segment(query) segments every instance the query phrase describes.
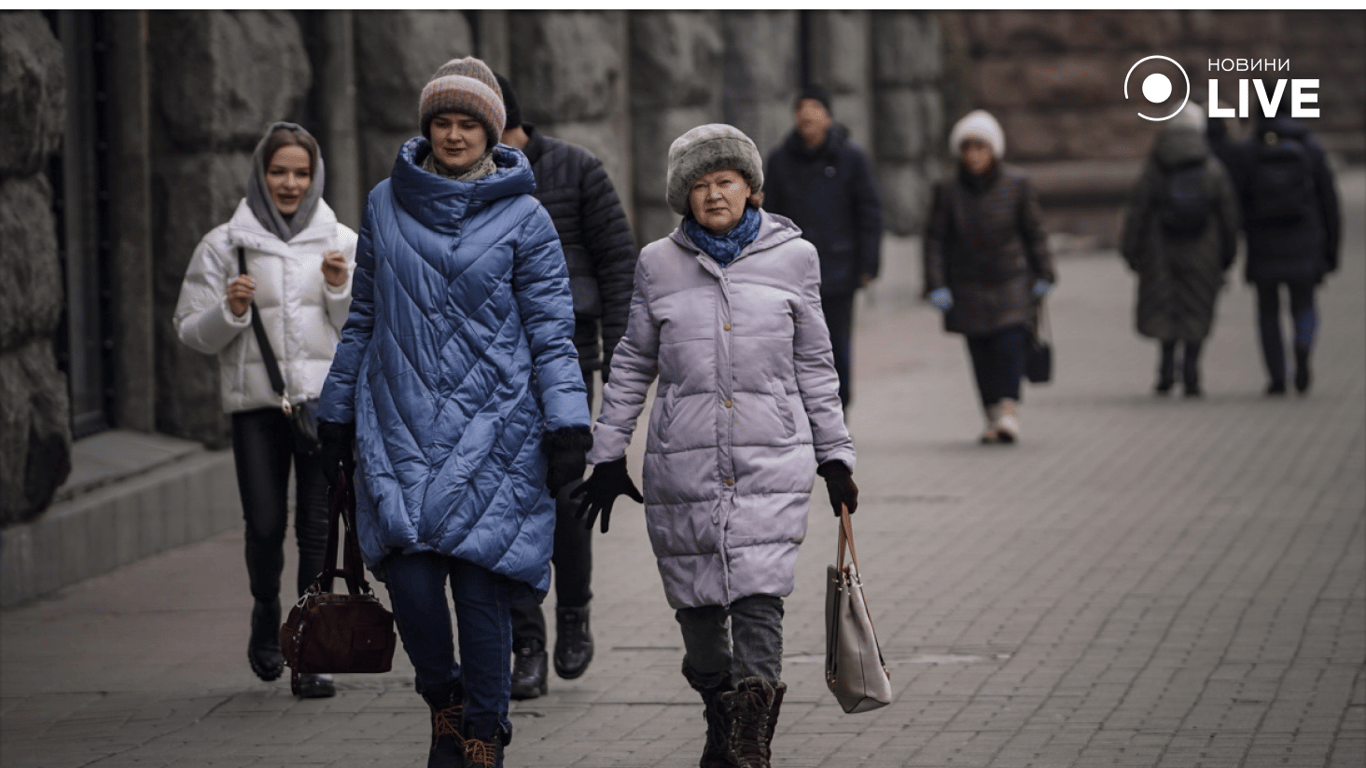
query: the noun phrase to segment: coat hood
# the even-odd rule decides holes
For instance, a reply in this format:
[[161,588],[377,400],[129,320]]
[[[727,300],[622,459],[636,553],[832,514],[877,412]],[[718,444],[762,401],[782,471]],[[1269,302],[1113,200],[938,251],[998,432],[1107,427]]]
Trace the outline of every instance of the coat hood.
[[[794,239],[801,238],[802,231],[789,219],[760,209],[761,223],[757,236],[741,253],[737,260],[745,258],[748,254],[773,248]],[[705,255],[701,248],[689,238],[680,222],[668,238],[687,251],[699,255]],[[706,261],[711,262],[711,258],[707,256]]]
[[241,246],[265,252],[287,253],[289,244],[300,244],[334,237],[339,225],[335,213],[324,200],[319,200],[308,225],[293,236],[288,245],[265,226],[254,213],[247,199],[243,198],[228,223],[228,242],[232,247]]
[[1168,168],[1190,164],[1204,159],[1209,153],[1208,140],[1202,131],[1197,128],[1186,126],[1175,126],[1163,131],[1159,136],[1154,149],[1154,157],[1161,166]]
[[535,190],[534,177],[526,155],[502,143],[494,148],[493,157],[498,170],[491,175],[472,181],[461,181],[443,178],[421,169],[421,162],[431,150],[430,142],[422,137],[413,137],[401,147],[391,172],[391,188],[396,199],[402,208],[426,227],[446,235],[458,234],[466,217],[502,198],[531,193]]

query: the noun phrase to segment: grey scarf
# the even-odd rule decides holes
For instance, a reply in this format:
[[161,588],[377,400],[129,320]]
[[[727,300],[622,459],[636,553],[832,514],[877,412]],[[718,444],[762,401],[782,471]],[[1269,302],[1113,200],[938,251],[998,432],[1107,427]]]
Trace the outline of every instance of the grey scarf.
[[323,159],[320,150],[315,160],[310,185],[295,213],[287,219],[279,210],[272,199],[266,183],[265,164],[269,159],[264,157],[265,146],[269,137],[276,129],[285,128],[300,134],[312,137],[302,126],[288,122],[276,122],[268,128],[255,150],[252,159],[252,171],[248,181],[246,199],[249,208],[261,225],[287,243],[309,225],[323,194],[325,178]]
[[473,181],[493,173],[497,170],[492,151],[487,152],[463,172],[453,174],[448,171],[436,161],[434,152],[429,151],[421,164],[422,169],[442,177],[459,181]]

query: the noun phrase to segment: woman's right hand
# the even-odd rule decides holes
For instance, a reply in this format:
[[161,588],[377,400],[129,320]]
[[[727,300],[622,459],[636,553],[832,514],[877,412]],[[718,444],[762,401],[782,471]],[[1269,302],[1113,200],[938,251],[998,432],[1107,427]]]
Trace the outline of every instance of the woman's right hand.
[[926,297],[929,302],[939,310],[947,312],[952,308],[954,303],[950,289],[946,287],[940,287],[930,292]]
[[601,512],[601,532],[605,534],[608,530],[611,511],[616,497],[624,494],[639,503],[643,503],[643,497],[629,476],[626,464],[626,458],[595,465],[590,477],[569,493],[572,498],[584,497],[576,512],[576,517],[583,521],[587,530],[591,530],[595,520]]
[[230,309],[234,316],[242,317],[250,307],[254,299],[255,282],[249,275],[242,274],[228,285],[227,296]]

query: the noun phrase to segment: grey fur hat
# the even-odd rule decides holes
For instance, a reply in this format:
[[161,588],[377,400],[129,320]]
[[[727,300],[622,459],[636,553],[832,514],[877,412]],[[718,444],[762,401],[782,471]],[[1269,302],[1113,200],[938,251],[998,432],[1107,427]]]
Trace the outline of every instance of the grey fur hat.
[[667,185],[666,199],[670,207],[679,215],[686,215],[688,210],[688,191],[698,178],[713,171],[733,168],[744,177],[754,193],[763,190],[763,164],[761,156],[754,142],[737,128],[726,124],[706,124],[693,128],[674,140],[668,152]]

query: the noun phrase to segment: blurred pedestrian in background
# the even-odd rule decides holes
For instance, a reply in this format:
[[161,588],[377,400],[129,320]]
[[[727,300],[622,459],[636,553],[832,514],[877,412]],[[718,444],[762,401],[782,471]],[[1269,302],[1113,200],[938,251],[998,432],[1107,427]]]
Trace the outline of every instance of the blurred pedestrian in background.
[[868,287],[879,274],[882,231],[881,203],[867,156],[849,137],[846,128],[833,122],[829,94],[816,86],[807,86],[796,101],[795,128],[767,159],[764,209],[788,217],[801,231],[801,236],[816,246],[821,266],[821,303],[829,330],[840,387],[841,404],[848,410],[852,396],[852,362],[853,314],[856,291]]
[[1222,163],[1215,157],[1205,137],[1206,119],[1198,105],[1193,104],[1164,124],[1126,207],[1120,247],[1121,255],[1139,278],[1135,314],[1138,333],[1161,342],[1155,393],[1168,395],[1175,381],[1177,344],[1182,344],[1182,378],[1185,397],[1201,396],[1199,361],[1202,344],[1212,329],[1216,301],[1224,280],[1224,274],[1236,256],[1238,225],[1237,192]]
[[[420,135],[402,145],[390,175],[369,193],[357,255],[354,303],[322,397],[320,430],[328,472],[357,470],[358,532],[366,564],[386,585],[405,650],[416,669],[416,688],[430,706],[432,727],[428,767],[503,765],[503,747],[510,741],[511,604],[529,591],[547,591],[555,514],[553,495],[583,472],[591,419],[573,342],[573,315],[565,261],[550,217],[532,195],[535,181],[524,154],[497,144],[506,122],[499,85],[483,61],[467,58],[448,63],[422,91],[419,108]],[[459,649],[457,658],[446,586],[455,604]]]
[[[532,124],[523,122],[518,101],[507,79],[497,76],[508,115],[501,141],[525,153],[536,181],[535,197],[542,203],[554,222],[568,268],[575,319],[574,341],[591,409],[594,371],[600,369],[604,383],[608,380],[611,357],[626,327],[637,255],[630,226],[612,184],[599,160],[585,148],[541,134]],[[556,674],[570,680],[582,675],[593,658],[594,646],[589,622],[592,566],[591,529],[577,523],[574,515],[578,505],[567,496],[581,478],[575,478],[556,497],[557,516],[552,560],[556,593],[556,638],[553,657]],[[514,603],[512,612],[514,658],[510,693],[514,699],[534,698],[548,691],[545,619],[539,604],[531,600]]]
[[[805,535],[809,498],[816,473],[825,478],[832,505],[857,507],[853,444],[844,425],[828,332],[820,308],[818,253],[788,219],[758,209],[765,181],[758,150],[747,136],[730,125],[711,124],[694,128],[674,141],[667,157],[667,201],[684,218],[674,233],[645,247],[639,255],[629,325],[615,355],[594,434],[593,472],[578,490],[588,525],[601,513],[604,533],[615,497],[624,494],[645,504],[646,524],[670,606],[675,609],[684,642],[683,676],[702,696],[708,731],[700,765],[765,768],[786,685],[781,682],[783,598],[792,592],[797,551]],[[649,426],[641,494],[627,474],[625,452],[654,379],[659,383]]]
[[1021,169],[1002,163],[1006,140],[997,119],[984,110],[974,110],[958,121],[950,133],[949,149],[958,160],[955,175],[936,184],[924,244],[924,288],[926,299],[943,312],[946,331],[964,335],[986,420],[981,443],[1014,443],[1019,437],[1020,386],[1030,335],[1028,325],[1035,321],[1040,303],[1051,290],[1056,279],[1036,195]]
[[1234,174],[1240,188],[1247,251],[1245,278],[1256,287],[1258,320],[1262,351],[1268,376],[1267,395],[1278,396],[1286,393],[1287,371],[1280,315],[1282,285],[1288,293],[1295,363],[1294,386],[1299,393],[1307,392],[1311,384],[1311,355],[1319,319],[1313,293],[1327,274],[1337,270],[1341,228],[1339,206],[1332,173],[1322,147],[1303,123],[1280,114],[1272,118],[1261,117],[1249,136],[1238,145],[1238,166]]
[[[284,400],[293,408],[320,395],[351,301],[351,275],[357,235],[340,223],[324,199],[324,164],[315,138],[296,123],[277,122],[268,129],[254,151],[246,193],[230,220],[206,234],[194,252],[182,285],[173,319],[180,340],[197,351],[218,355],[222,406],[231,415],[233,452],[245,524],[245,559],[254,603],[247,657],[253,672],[265,682],[279,678],[285,666],[279,642],[281,615],[280,594],[288,513],[291,463],[295,473],[295,531],[299,557],[295,594],[302,594],[322,570],[328,534],[327,486],[319,456],[299,450],[253,329],[253,316],[257,316],[285,384]],[[335,695],[331,676],[305,673],[301,679],[300,696],[323,697]]]

